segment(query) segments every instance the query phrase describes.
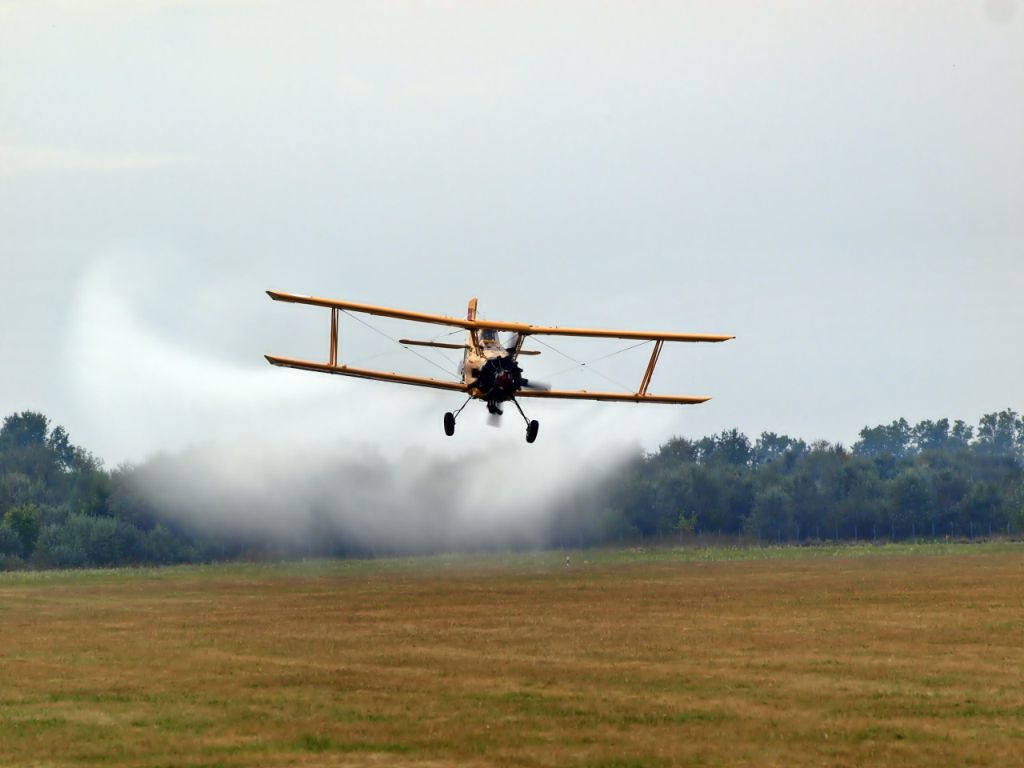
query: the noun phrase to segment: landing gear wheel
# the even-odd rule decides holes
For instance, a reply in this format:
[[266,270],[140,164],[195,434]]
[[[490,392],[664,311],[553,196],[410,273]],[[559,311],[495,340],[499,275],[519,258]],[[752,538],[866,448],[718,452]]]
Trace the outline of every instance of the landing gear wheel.
[[527,424],[526,439],[527,443],[533,443],[536,439],[539,429],[539,422],[536,420],[532,420]]
[[447,412],[444,416],[444,431],[447,436],[453,436],[455,431],[455,417],[453,413]]

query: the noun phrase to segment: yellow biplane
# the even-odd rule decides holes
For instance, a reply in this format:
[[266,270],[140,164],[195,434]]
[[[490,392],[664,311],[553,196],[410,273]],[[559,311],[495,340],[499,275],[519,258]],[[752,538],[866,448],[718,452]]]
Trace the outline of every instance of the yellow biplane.
[[[490,414],[500,417],[503,403],[511,402],[519,411],[527,425],[526,439],[530,444],[537,438],[539,423],[526,417],[516,398],[524,397],[673,404],[697,404],[709,400],[710,396],[664,395],[649,394],[647,390],[664,342],[722,342],[735,337],[727,335],[647,332],[535,326],[526,324],[477,320],[477,299],[470,300],[466,319],[267,290],[273,300],[324,307],[331,309],[329,355],[326,363],[268,355],[264,356],[272,365],[459,392],[468,396],[460,408],[444,415],[445,434],[454,435],[456,419],[470,401],[476,399],[484,401]],[[460,380],[446,380],[359,368],[338,363],[338,328],[340,312],[372,315],[465,329],[467,333],[464,345],[433,341],[397,340],[400,345],[463,350],[463,360],[459,367]],[[529,336],[595,337],[654,342],[651,356],[636,392],[599,392],[583,390],[553,390],[548,385],[525,378],[518,362],[519,356],[540,354],[535,350],[523,350],[523,343]],[[509,334],[503,342],[499,333]]]

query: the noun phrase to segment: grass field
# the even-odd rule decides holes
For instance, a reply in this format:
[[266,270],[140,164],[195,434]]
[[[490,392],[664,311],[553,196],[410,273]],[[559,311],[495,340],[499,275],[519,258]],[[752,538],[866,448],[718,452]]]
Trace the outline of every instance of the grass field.
[[548,553],[106,571],[0,574],[0,765],[252,766],[389,765],[667,766],[676,765],[1024,765],[1024,544],[994,544],[745,550],[711,549],[582,552]]

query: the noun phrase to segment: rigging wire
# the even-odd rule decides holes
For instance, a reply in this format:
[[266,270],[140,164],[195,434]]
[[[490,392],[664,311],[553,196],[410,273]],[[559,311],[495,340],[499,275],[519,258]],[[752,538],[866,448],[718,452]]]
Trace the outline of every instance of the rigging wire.
[[451,378],[451,372],[438,363],[406,345],[403,344],[398,340],[377,328],[368,322],[346,310],[343,309],[342,312],[347,316],[353,319],[387,339],[397,344],[423,360],[429,363],[445,373],[446,377]]
[[[590,366],[594,363],[613,357],[652,342],[648,339],[587,361],[581,361],[532,335],[532,340],[574,363],[572,366],[553,373],[542,378],[552,378],[579,368],[585,368],[616,386],[628,391],[630,387]],[[346,315],[373,331],[442,371],[446,377],[450,377],[451,373],[447,368],[388,334],[358,316],[346,310],[340,310]],[[454,335],[463,332],[461,328],[447,333],[438,334],[432,340]],[[361,359],[363,362],[385,356],[391,353],[382,353]],[[446,362],[450,362],[446,357]]]
[[465,330],[461,328],[458,328],[454,330],[446,333],[440,333],[430,339],[430,341],[436,341],[439,339],[444,338],[458,334],[465,333]]
[[[588,367],[592,363],[609,358],[652,342],[649,340],[645,340],[608,354],[602,356],[589,361],[581,361],[542,341],[535,336],[530,336],[531,340],[536,342],[571,361],[575,364],[574,365],[556,373],[540,378],[549,378],[569,372],[578,368]],[[630,390],[629,386],[606,375],[594,368],[587,368],[592,372],[626,391]]]

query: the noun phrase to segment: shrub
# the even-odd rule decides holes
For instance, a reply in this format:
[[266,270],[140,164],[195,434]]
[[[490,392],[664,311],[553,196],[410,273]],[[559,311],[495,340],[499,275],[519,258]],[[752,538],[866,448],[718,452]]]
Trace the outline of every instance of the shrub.
[[17,532],[6,522],[0,525],[0,555],[20,557],[23,552],[23,544],[21,539]]
[[80,543],[68,536],[69,531],[65,527],[51,524],[44,527],[41,532],[32,557],[32,563],[40,567],[63,568],[80,567],[86,565],[87,559],[85,550]]

